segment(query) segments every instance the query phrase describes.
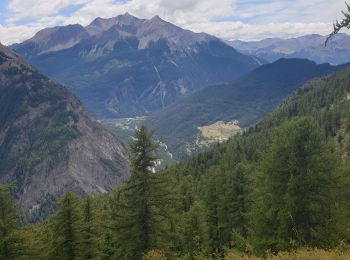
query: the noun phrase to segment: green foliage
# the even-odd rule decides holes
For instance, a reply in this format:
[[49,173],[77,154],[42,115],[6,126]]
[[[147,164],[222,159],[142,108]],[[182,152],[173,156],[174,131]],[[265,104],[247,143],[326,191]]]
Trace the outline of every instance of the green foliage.
[[[350,242],[349,222],[350,212],[350,159],[349,155],[350,137],[350,70],[329,77],[311,82],[297,91],[261,122],[223,144],[189,158],[160,172],[153,173],[158,145],[152,141],[152,133],[143,127],[136,131],[134,141],[130,144],[132,172],[129,180],[121,187],[112,192],[80,201],[69,192],[60,200],[58,212],[45,223],[16,230],[11,221],[11,232],[23,238],[32,238],[25,246],[33,249],[25,252],[36,259],[220,259],[257,259],[263,257],[270,259],[292,259],[297,256],[303,259],[326,259],[331,256],[347,257],[347,253],[339,252],[335,249],[341,244],[345,249]],[[312,251],[301,248],[319,248]]]
[[67,192],[59,199],[58,203],[59,209],[57,213],[53,218],[50,224],[52,229],[52,239],[51,252],[50,259],[62,259],[66,260],[75,259],[78,255],[80,237],[82,234],[78,230],[79,213],[77,208],[78,204],[78,198],[73,193]]
[[210,248],[211,251],[223,251],[227,246],[231,248],[237,246],[235,239],[231,236],[247,236],[247,226],[248,224],[246,216],[248,208],[248,190],[249,184],[248,175],[249,171],[246,165],[240,163],[233,167],[229,161],[210,171],[204,181],[205,185],[203,191],[205,195],[204,199],[206,207],[208,211],[207,221],[209,228],[209,234],[211,243]]
[[252,212],[252,239],[255,250],[261,254],[267,250],[277,252],[304,245],[324,247],[333,247],[336,240],[331,236],[336,232],[335,221],[334,194],[330,193],[336,184],[335,173],[336,160],[334,150],[326,141],[321,129],[317,125],[315,121],[310,118],[301,118],[282,125],[278,130],[269,151],[264,154],[261,166],[261,172],[258,181],[257,189],[254,194],[256,199]]
[[188,148],[190,145],[192,153],[201,150],[195,144],[199,131],[197,127],[208,125],[220,120],[226,121],[239,120],[239,125],[243,128],[248,127],[260,120],[268,113],[272,111],[282,100],[307,81],[343,69],[349,65],[332,66],[328,64],[317,64],[308,60],[296,59],[282,59],[271,64],[264,65],[256,69],[244,77],[231,83],[217,86],[208,87],[187,96],[156,114],[149,117],[145,123],[149,126],[157,129],[157,135],[161,137],[168,146],[170,151],[174,154],[175,159],[182,159],[188,156]]
[[345,3],[347,7],[347,11],[342,11],[342,12],[344,16],[343,20],[340,22],[337,20],[333,25],[333,31],[327,38],[325,42],[325,47],[329,41],[334,35],[338,34],[341,29],[345,28],[350,29],[350,7],[346,1]]
[[112,227],[116,231],[114,232],[115,240],[114,256],[118,259],[141,259],[143,254],[152,249],[167,249],[169,252],[171,246],[170,242],[169,221],[170,213],[167,208],[169,200],[171,199],[170,194],[166,188],[166,181],[161,174],[152,173],[152,169],[155,165],[156,157],[155,152],[160,145],[157,143],[153,143],[152,138],[153,133],[148,131],[143,125],[140,129],[135,132],[135,140],[130,143],[132,174],[126,185],[121,188],[114,197],[113,214],[114,217]]
[[97,259],[101,254],[98,248],[98,233],[96,221],[96,214],[95,210],[93,206],[93,202],[92,198],[88,196],[82,203],[82,214],[78,221],[78,228],[77,232],[80,234],[79,251],[80,252],[76,254],[80,257],[79,258],[88,260],[89,259]]
[[349,94],[350,72],[346,70],[333,76],[314,81],[301,88],[265,119],[242,135],[235,137],[226,144],[218,146],[208,151],[192,157],[166,170],[181,187],[185,181],[189,186],[182,194],[193,204],[192,200],[201,201],[205,206],[207,231],[206,252],[223,253],[228,250],[237,250],[247,253],[263,254],[267,250],[273,251],[288,250],[302,246],[316,246],[322,248],[334,247],[342,241],[349,241],[348,227],[349,207],[348,203],[349,177],[344,158],[348,157],[350,110]]
[[177,223],[176,221],[177,228],[176,232],[178,232],[176,248],[181,251],[182,254],[187,256],[191,259],[198,255],[200,255],[207,252],[208,234],[208,227],[206,221],[207,210],[201,201],[197,200],[187,209],[177,216]]
[[16,247],[14,247],[15,242],[14,241],[14,232],[16,228],[17,213],[17,209],[16,204],[13,198],[9,194],[10,186],[0,186],[0,259],[10,259],[16,257],[18,252]]
[[142,259],[145,260],[167,260],[167,258],[162,251],[156,250],[151,250],[145,254],[144,255]]
[[13,190],[13,185],[0,185],[0,260],[15,259],[28,259],[33,254],[27,242],[27,238],[22,229],[18,228],[18,221],[19,213],[16,201],[10,194],[11,190]]
[[156,159],[158,159],[154,152],[159,148],[159,143],[153,143],[152,137],[154,133],[148,131],[145,126],[141,126],[141,128],[135,131],[135,141],[130,142],[130,149],[131,153],[130,157],[131,161],[133,176],[140,174],[144,174],[145,176],[149,176],[151,172],[151,168],[155,166]]

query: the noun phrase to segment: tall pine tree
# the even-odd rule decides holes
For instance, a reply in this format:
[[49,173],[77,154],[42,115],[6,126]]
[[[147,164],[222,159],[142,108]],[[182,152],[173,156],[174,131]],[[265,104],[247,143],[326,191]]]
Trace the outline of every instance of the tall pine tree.
[[273,251],[287,250],[299,246],[311,246],[326,247],[331,246],[331,234],[335,233],[333,216],[334,212],[331,190],[334,190],[335,180],[334,174],[336,163],[332,148],[327,141],[321,130],[312,118],[301,118],[284,124],[276,134],[271,148],[263,158],[260,177],[255,197],[256,203],[253,208],[251,232],[253,245],[260,254],[269,249]]
[[98,244],[98,236],[96,218],[95,214],[95,210],[93,206],[93,199],[89,196],[83,199],[81,216],[78,223],[78,231],[80,235],[79,247],[78,254],[79,258],[88,260],[89,259],[97,259],[101,255],[99,251]]
[[170,246],[170,235],[169,228],[171,228],[169,208],[168,206],[171,196],[166,187],[166,180],[163,175],[154,172],[157,158],[156,154],[159,144],[152,141],[153,132],[149,131],[143,126],[135,132],[135,140],[130,143],[130,157],[132,169],[132,173],[130,178],[126,185],[119,190],[114,201],[113,210],[113,218],[112,228],[116,237],[114,257],[118,259],[141,259],[143,255],[152,249],[164,250],[168,250]]
[[79,242],[78,223],[79,218],[78,201],[78,197],[74,194],[70,192],[66,192],[58,201],[59,209],[57,213],[53,218],[51,222],[52,236],[52,242],[51,259],[68,260],[72,260],[77,258],[79,251]]

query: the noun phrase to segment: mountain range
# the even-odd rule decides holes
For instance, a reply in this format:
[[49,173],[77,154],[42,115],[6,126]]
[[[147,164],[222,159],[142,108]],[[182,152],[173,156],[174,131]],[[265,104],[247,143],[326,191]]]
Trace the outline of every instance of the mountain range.
[[[148,115],[147,119],[140,122],[156,130],[157,137],[165,143],[167,152],[176,160],[187,157],[191,152],[201,150],[196,143],[201,135],[199,128],[223,121],[234,121],[242,128],[249,127],[260,120],[298,87],[308,81],[347,68],[349,64],[334,66],[327,63],[317,64],[325,60],[337,64],[347,60],[348,44],[342,44],[350,37],[342,33],[331,40],[327,48],[318,46],[324,43],[325,36],[311,35],[288,40],[268,39],[258,42],[231,42],[232,47],[216,37],[203,33],[196,33],[182,29],[155,16],[151,19],[140,19],[127,13],[110,19],[97,18],[86,27],[77,24],[44,29],[22,43],[10,47],[24,57],[22,58],[2,45],[3,89],[1,96],[3,109],[0,118],[4,123],[0,133],[0,158],[2,162],[1,182],[14,181],[19,184],[16,193],[21,204],[27,209],[51,207],[53,198],[65,190],[70,189],[82,195],[110,190],[124,180],[128,173],[127,151],[121,143],[95,121],[84,109],[82,104],[98,119],[133,117],[140,115]],[[41,189],[39,182],[53,184]],[[48,78],[53,79],[67,86],[68,90]],[[41,72],[31,67],[24,59],[28,61]],[[83,103],[72,95],[68,91],[76,95]],[[308,58],[315,61],[291,57]],[[26,191],[34,195],[28,197]],[[23,89],[12,88],[18,85]],[[274,61],[267,65],[265,61]]]
[[308,59],[320,63],[329,63],[335,65],[346,63],[350,61],[350,35],[346,34],[338,34],[331,38],[325,47],[325,43],[327,36],[323,36],[315,34],[288,39],[270,38],[259,41],[255,41],[247,42],[238,40],[229,42],[228,43],[239,51],[248,55],[252,55],[263,59],[269,62],[273,62],[281,58],[299,58]]
[[184,96],[198,89],[236,79],[261,65],[261,60],[240,53],[216,37],[203,33],[196,33],[182,29],[156,16],[149,20],[137,18],[127,13],[116,17],[108,19],[96,18],[92,23],[85,27],[78,24],[44,29],[40,31],[32,38],[11,47],[20,54],[43,73],[65,85],[73,93],[80,98],[90,112],[99,118],[124,117],[147,114],[158,111]]
[[[99,258],[103,256],[113,259],[160,259],[187,258],[192,256],[221,255],[227,259],[302,259],[349,259],[350,254],[345,245],[340,251],[339,244],[346,243],[349,212],[348,202],[350,187],[349,176],[350,134],[350,69],[341,70],[348,66],[319,65],[308,60],[282,59],[274,63],[262,66],[239,80],[220,86],[228,96],[224,100],[260,101],[255,97],[261,97],[263,108],[266,97],[272,97],[272,102],[288,90],[296,89],[279,106],[257,124],[224,143],[188,158],[159,172],[152,173],[148,166],[154,157],[153,150],[155,146],[149,137],[153,134],[145,131],[143,136],[135,139],[133,166],[134,170],[129,181],[120,188],[101,196],[95,196],[80,201],[73,193],[67,193],[60,198],[57,212],[37,225],[16,226],[15,221],[21,221],[7,187],[1,186],[0,198],[2,233],[1,259],[46,259]],[[64,140],[70,142],[86,131],[78,126],[85,112],[76,99],[67,93],[64,88],[39,74],[14,53],[0,45],[0,79],[1,93],[0,126],[22,127],[19,132],[15,129],[5,135],[12,133],[17,138],[23,138],[25,132],[49,122],[50,129],[37,133],[45,139],[38,139],[29,152],[34,160],[40,152],[51,152],[54,159],[50,161],[50,168],[66,156],[60,156],[61,146],[55,143]],[[30,141],[23,140],[12,146],[10,153],[2,153],[7,146],[0,146],[1,167],[11,164],[6,155],[12,155]],[[22,172],[27,157],[21,157],[18,174]],[[46,133],[55,133],[51,142],[45,141]],[[297,88],[292,86],[320,76]],[[212,95],[216,94],[215,87],[210,87]],[[43,144],[53,146],[47,150]],[[84,147],[73,152],[79,154]]]
[[240,127],[244,128],[248,127],[257,122],[274,109],[281,101],[295,90],[295,89],[311,79],[320,77],[343,69],[350,66],[350,64],[335,66],[328,64],[316,64],[315,62],[303,59],[281,59],[273,63],[264,65],[256,69],[245,76],[233,82],[209,87],[191,94],[150,117],[145,123],[155,129],[157,134],[167,144],[169,149],[177,159],[188,157],[187,146],[193,146],[195,142],[200,134],[198,127],[209,125],[219,121],[227,121],[238,120]]
[[82,196],[88,194],[94,194],[110,190],[126,179],[129,174],[129,165],[126,148],[86,112],[81,103],[62,86],[42,75],[10,49],[0,45],[0,183],[15,183],[14,194],[23,208],[31,212],[31,218],[37,219],[46,216],[48,212],[52,211],[55,204],[55,198],[67,190],[72,191]]

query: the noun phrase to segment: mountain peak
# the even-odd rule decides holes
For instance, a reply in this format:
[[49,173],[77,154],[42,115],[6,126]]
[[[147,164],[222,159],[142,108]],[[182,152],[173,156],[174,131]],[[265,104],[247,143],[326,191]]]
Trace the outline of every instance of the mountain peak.
[[93,25],[99,23],[104,19],[100,17],[96,17],[89,25]]
[[160,15],[156,15],[154,16],[149,20],[158,21],[165,21],[158,16]]
[[127,12],[125,13],[112,18],[97,18],[85,28],[89,33],[91,35],[98,35],[109,30],[111,28],[116,25],[123,26],[139,26],[144,20],[136,17]]
[[119,16],[121,16],[133,18],[139,19],[138,18],[132,15],[128,12],[126,12],[122,15]]
[[125,13],[120,15],[119,15],[113,18],[110,19],[115,19],[117,21],[125,23],[130,23],[134,21],[138,21],[142,20],[137,17],[132,15],[128,12]]

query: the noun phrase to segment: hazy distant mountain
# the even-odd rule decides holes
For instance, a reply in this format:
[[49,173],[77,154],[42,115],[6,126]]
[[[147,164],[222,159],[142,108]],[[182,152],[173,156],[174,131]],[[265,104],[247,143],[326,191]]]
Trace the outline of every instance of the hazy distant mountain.
[[324,64],[318,65],[312,61],[299,59],[282,59],[273,63],[264,65],[258,68],[242,78],[231,83],[217,86],[212,86],[196,92],[182,99],[151,117],[147,122],[148,125],[156,129],[157,134],[163,139],[168,146],[169,150],[178,158],[186,156],[186,152],[188,145],[193,146],[199,132],[198,127],[208,125],[221,120],[225,121],[238,120],[241,127],[246,127],[251,125],[256,122],[269,112],[273,110],[280,102],[294,90],[310,79],[322,76],[348,67],[350,64],[346,64],[338,66],[332,66],[328,64]]
[[163,20],[157,16],[149,20],[142,19],[127,14],[108,19],[97,18],[85,28],[79,25],[74,25],[45,29],[37,33],[33,38],[11,47],[21,54],[42,72],[66,85],[70,90],[80,98],[90,111],[100,118],[116,116],[121,117],[138,115],[156,111],[170,104],[179,98],[200,88],[214,84],[218,84],[235,79],[258,67],[262,63],[259,60],[242,54],[217,38],[203,33],[195,33],[180,28]]
[[346,34],[338,34],[331,39],[325,48],[325,44],[326,36],[313,34],[295,38],[287,39],[271,38],[255,42],[233,41],[228,43],[241,52],[250,55],[256,56],[270,62],[273,62],[281,58],[302,58],[312,60],[318,63],[330,63],[336,65],[345,63],[350,61],[350,35]]
[[55,197],[68,190],[73,191],[81,195],[103,192],[111,189],[127,178],[129,171],[126,148],[99,124],[93,120],[84,109],[79,101],[69,93],[65,88],[40,74],[15,53],[0,44],[0,183],[16,183],[15,194],[19,201],[21,206],[34,212],[44,215],[51,210]]

